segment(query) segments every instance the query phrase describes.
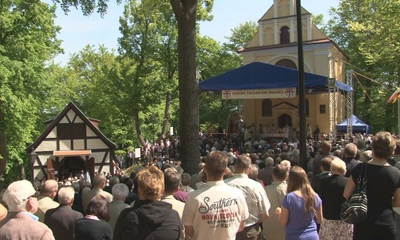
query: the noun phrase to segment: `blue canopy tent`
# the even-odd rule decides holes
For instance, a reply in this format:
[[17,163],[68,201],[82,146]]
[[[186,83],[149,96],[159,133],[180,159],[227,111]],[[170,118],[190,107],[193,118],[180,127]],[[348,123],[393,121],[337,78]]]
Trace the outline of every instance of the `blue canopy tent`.
[[[266,89],[283,88],[298,87],[299,83],[298,78],[298,71],[294,69],[258,62],[254,62],[206,80],[199,83],[199,89],[206,91],[239,90],[252,89]],[[328,77],[310,73],[305,73],[305,88],[311,90],[310,92],[323,92],[327,91],[328,81]],[[350,86],[336,80],[336,86],[343,91],[350,91],[354,90]]]
[[[370,130],[370,126],[362,121],[357,117],[354,115],[353,114],[351,118],[352,124],[353,133],[365,133],[369,134]],[[336,129],[338,132],[342,132],[342,133],[347,131],[347,125],[348,119],[346,119],[341,123],[336,125]]]

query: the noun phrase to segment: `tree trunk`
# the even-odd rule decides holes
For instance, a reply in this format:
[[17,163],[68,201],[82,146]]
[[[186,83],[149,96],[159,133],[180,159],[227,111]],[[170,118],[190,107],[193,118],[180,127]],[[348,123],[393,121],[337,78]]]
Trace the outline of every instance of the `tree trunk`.
[[133,112],[135,123],[135,127],[138,139],[142,147],[145,147],[146,144],[143,138],[140,126],[142,125],[140,125],[139,112],[135,110]]
[[178,55],[179,77],[179,89],[180,111],[180,136],[181,148],[180,153],[182,164],[185,172],[192,174],[198,171],[197,166],[200,158],[199,145],[199,112],[198,85],[196,77],[196,22],[197,0],[187,0],[183,1],[179,0],[170,0],[174,13],[178,23]]

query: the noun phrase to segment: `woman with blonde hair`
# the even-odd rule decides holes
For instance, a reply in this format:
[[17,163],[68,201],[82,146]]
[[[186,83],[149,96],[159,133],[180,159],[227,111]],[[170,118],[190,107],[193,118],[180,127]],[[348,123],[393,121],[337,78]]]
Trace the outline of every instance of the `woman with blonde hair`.
[[286,240],[318,240],[319,238],[316,224],[322,222],[322,202],[318,195],[315,193],[310,184],[306,173],[300,166],[293,166],[289,172],[287,192],[288,193],[284,198],[282,205],[282,208],[277,208],[276,213],[278,216],[278,220],[281,225],[285,227],[286,233]]
[[318,193],[322,201],[323,205],[323,212],[324,220],[321,226],[319,233],[321,240],[348,240],[352,239],[353,233],[353,225],[347,223],[342,221],[340,217],[341,206],[345,200],[343,196],[344,189],[347,182],[348,178],[344,176],[346,172],[346,164],[343,160],[336,158],[331,163],[330,169],[331,175],[327,178],[321,180],[320,185],[320,190]]
[[393,211],[392,207],[400,207],[400,174],[399,170],[388,163],[388,160],[392,155],[396,147],[396,141],[389,132],[378,132],[374,137],[371,145],[373,158],[366,163],[358,164],[352,171],[352,173],[345,187],[343,196],[348,199],[353,193],[356,187],[356,184],[362,169],[366,178],[366,192],[368,201],[367,208],[367,219],[363,222],[354,224],[354,228],[353,239],[372,240],[379,239],[392,240],[396,239],[396,228],[394,220]]
[[178,213],[172,209],[172,204],[160,200],[164,192],[164,173],[155,166],[151,166],[142,170],[137,174],[138,192],[139,200],[136,200],[131,208],[127,208],[122,211],[116,223],[114,233],[114,240],[125,240],[132,239],[151,240],[155,239],[178,240],[180,236],[182,225]]

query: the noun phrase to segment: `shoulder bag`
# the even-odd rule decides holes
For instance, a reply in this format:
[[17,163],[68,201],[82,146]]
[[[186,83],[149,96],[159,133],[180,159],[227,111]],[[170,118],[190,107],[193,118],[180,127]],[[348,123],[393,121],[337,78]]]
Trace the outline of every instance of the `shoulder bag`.
[[367,219],[367,203],[368,203],[366,191],[366,186],[367,180],[366,176],[367,168],[367,163],[362,163],[361,171],[359,176],[357,180],[357,185],[355,190],[350,199],[345,201],[342,205],[341,213],[340,214],[342,221],[352,224],[361,223]]

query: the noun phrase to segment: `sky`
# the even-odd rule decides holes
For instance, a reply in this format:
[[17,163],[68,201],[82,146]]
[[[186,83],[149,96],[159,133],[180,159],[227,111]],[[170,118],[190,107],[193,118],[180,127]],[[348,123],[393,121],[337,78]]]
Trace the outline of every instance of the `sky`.
[[[80,10],[71,8],[67,16],[61,9],[57,9],[57,16],[55,23],[62,28],[58,38],[63,41],[61,46],[65,53],[56,57],[55,63],[65,64],[68,60],[71,54],[78,52],[87,45],[95,45],[93,46],[103,45],[110,49],[118,49],[117,39],[122,36],[119,31],[119,18],[123,12],[123,5],[117,5],[115,0],[110,0],[109,8],[106,15],[102,18],[99,14],[95,13],[89,16],[84,16]],[[210,22],[200,22],[200,31],[201,35],[206,35],[220,42],[225,42],[227,36],[231,36],[231,30],[239,25],[248,21],[253,21],[257,22],[272,5],[274,0],[214,0],[214,5],[212,14],[215,18]],[[325,22],[330,18],[328,10],[332,7],[337,7],[340,0],[301,0],[301,3],[304,8],[313,14],[323,14]],[[44,0],[50,4],[51,0]]]

